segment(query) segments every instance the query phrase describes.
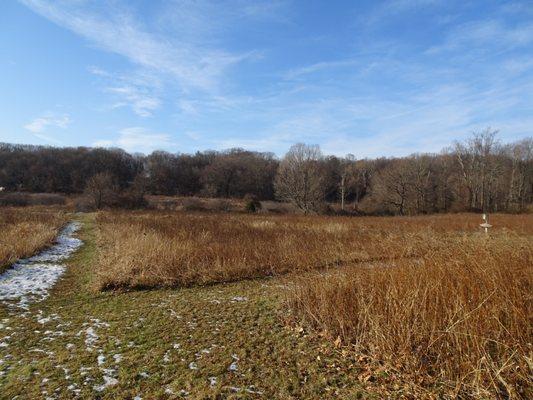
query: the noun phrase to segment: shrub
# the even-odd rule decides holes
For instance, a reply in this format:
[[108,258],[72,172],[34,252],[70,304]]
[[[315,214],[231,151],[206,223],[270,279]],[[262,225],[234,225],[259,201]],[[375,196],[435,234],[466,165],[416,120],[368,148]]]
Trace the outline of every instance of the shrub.
[[187,198],[183,200],[182,207],[183,211],[205,211],[206,209],[203,202],[200,199],[191,197],[192,198]]
[[121,193],[118,197],[116,204],[117,208],[134,209],[140,209],[148,207],[148,202],[144,196],[144,195],[130,189],[128,189]]
[[9,192],[7,193],[0,193],[0,206],[18,206],[57,205],[66,205],[66,197],[58,194],[42,193],[37,193],[35,194],[23,192]]
[[11,193],[2,193],[0,196],[0,206],[25,206],[29,205],[29,193],[13,192]]
[[252,213],[259,211],[262,207],[261,203],[256,196],[252,195],[247,195],[244,197],[245,205],[245,211]]
[[227,212],[231,211],[232,207],[231,202],[225,199],[215,199],[210,202],[210,208],[212,211]]
[[119,192],[119,188],[112,174],[106,173],[99,173],[90,178],[85,189],[84,196],[92,205],[92,209],[100,209],[106,207],[111,207],[117,204]]
[[65,196],[59,194],[47,193],[42,193],[38,194],[31,194],[29,198],[29,205],[66,205],[66,200]]

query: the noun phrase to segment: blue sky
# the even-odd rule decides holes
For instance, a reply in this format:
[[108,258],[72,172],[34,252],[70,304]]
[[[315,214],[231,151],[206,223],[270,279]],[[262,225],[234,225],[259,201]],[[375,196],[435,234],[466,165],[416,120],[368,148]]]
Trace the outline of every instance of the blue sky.
[[434,152],[487,126],[500,130],[500,140],[512,141],[533,135],[533,0],[516,1],[468,0],[303,1],[289,0],[172,1],[3,0],[0,15],[0,141],[61,146],[111,146],[145,154],[155,149],[179,152],[237,147],[283,154],[294,142],[318,143],[326,154],[366,157],[406,155],[415,152]]

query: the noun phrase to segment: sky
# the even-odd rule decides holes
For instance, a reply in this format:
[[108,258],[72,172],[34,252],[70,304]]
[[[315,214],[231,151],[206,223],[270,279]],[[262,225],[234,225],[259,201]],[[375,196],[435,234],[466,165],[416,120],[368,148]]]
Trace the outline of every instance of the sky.
[[513,1],[478,0],[322,0],[211,0],[106,0],[4,0],[0,6],[0,142],[61,146],[119,147],[131,152],[149,153],[157,149],[177,153],[234,148],[273,152],[281,157],[296,142],[319,144],[324,153],[342,156],[350,153],[358,157],[402,156],[417,152],[435,152],[488,126],[499,130],[500,141],[507,142],[533,136],[533,0]]

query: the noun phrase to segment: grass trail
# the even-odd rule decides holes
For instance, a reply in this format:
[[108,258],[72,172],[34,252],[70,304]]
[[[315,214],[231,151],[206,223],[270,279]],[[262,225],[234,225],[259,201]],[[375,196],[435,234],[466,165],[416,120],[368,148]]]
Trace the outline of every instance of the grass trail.
[[70,399],[74,398],[131,399],[171,399],[184,397],[192,399],[276,399],[375,398],[363,390],[357,378],[361,371],[358,362],[337,350],[318,336],[311,336],[300,330],[289,330],[283,322],[286,312],[282,306],[283,282],[275,279],[247,281],[204,287],[114,293],[110,292],[100,293],[90,289],[96,253],[92,216],[85,216],[81,237],[86,244],[69,262],[69,269],[47,300],[33,305],[28,312],[12,315],[0,304],[0,399],[7,399]]

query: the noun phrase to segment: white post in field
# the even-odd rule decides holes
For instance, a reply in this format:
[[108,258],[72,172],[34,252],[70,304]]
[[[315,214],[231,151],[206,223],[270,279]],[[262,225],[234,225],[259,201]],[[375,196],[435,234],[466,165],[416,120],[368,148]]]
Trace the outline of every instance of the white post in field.
[[488,215],[484,213],[482,217],[484,223],[480,224],[481,227],[484,228],[486,236],[487,234],[488,236],[488,229],[493,226],[490,223],[489,225],[489,220]]

